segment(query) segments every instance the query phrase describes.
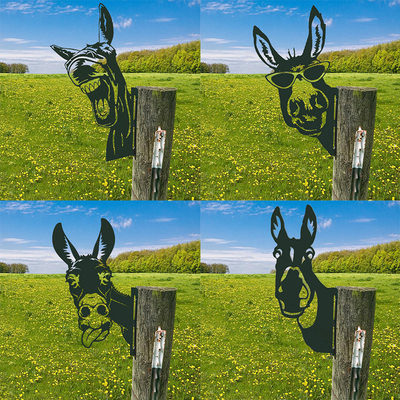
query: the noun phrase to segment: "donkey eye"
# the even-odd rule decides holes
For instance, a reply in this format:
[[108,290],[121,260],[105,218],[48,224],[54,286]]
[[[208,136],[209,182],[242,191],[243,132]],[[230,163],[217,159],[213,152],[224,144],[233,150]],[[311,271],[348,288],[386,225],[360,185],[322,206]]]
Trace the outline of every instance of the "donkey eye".
[[314,82],[322,78],[326,70],[326,65],[324,64],[318,64],[314,66],[312,66],[304,70],[303,75],[306,80]]
[[274,250],[273,255],[277,260],[282,254],[282,250],[279,248],[278,248]]
[[295,77],[294,75],[290,73],[282,72],[283,73],[278,73],[272,74],[269,76],[267,76],[267,80],[268,80],[274,85],[279,88],[288,88],[293,84]]
[[305,253],[305,257],[309,259],[310,260],[312,260],[315,254],[314,250],[312,248],[308,248],[310,249],[307,249]]

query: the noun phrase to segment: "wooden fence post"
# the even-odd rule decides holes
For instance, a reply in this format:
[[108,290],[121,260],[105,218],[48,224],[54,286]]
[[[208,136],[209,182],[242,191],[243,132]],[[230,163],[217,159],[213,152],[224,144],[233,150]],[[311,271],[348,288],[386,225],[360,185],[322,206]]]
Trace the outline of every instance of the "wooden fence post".
[[136,318],[137,325],[136,342],[136,358],[133,358],[132,379],[132,393],[131,400],[151,400],[151,390],[152,362],[154,338],[155,333],[159,326],[166,331],[166,337],[163,362],[160,379],[158,400],[166,400],[167,396],[168,379],[171,355],[175,314],[176,296],[176,289],[168,287],[138,287],[137,313]]
[[332,387],[331,400],[352,400],[351,391],[352,356],[353,350],[354,334],[358,327],[366,331],[365,343],[362,366],[360,376],[359,385],[358,400],[363,400],[367,399],[367,388],[369,367],[372,344],[376,294],[376,288],[338,287],[337,309],[336,332],[336,354],[333,360],[332,377]]
[[338,87],[337,122],[337,139],[336,156],[333,163],[332,200],[351,200],[351,192],[352,164],[355,135],[359,127],[367,131],[363,166],[360,187],[359,200],[366,200],[368,196],[368,185],[373,142],[375,120],[377,88],[355,87]]
[[167,198],[168,181],[172,146],[175,114],[176,96],[176,89],[167,87],[137,87],[138,93],[136,122],[137,126],[136,133],[136,157],[133,158],[132,179],[132,200],[149,200],[151,195],[151,182],[154,135],[159,126],[166,131],[166,137],[163,162],[160,180],[158,199],[163,200]]

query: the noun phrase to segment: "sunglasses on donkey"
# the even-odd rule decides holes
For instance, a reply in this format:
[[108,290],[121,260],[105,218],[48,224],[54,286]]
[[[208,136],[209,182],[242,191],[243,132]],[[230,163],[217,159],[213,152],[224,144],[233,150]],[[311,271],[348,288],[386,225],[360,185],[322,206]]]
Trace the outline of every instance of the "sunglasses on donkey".
[[265,77],[268,81],[270,83],[279,89],[287,89],[291,87],[294,83],[296,79],[299,75],[307,81],[311,83],[315,82],[319,80],[324,76],[327,71],[329,67],[329,61],[325,61],[317,64],[313,64],[305,68],[301,71],[297,72],[277,72],[266,75]]

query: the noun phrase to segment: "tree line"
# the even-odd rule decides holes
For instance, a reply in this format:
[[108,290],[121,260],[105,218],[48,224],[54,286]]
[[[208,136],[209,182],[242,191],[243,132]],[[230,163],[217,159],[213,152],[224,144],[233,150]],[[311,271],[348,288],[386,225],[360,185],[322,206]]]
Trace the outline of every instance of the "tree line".
[[108,264],[112,271],[133,273],[140,272],[182,273],[197,273],[201,272],[200,261],[200,241],[194,241],[165,248],[154,250],[145,250],[128,252],[122,253],[113,259],[109,259]]
[[330,72],[353,72],[376,73],[400,73],[400,40],[391,42],[377,45],[370,47],[357,50],[343,50],[323,53],[318,57],[322,61],[330,61]]
[[375,273],[400,273],[400,240],[392,242],[358,250],[346,250],[322,253],[316,257],[313,263],[313,268],[315,272],[352,272]]
[[208,273],[212,273],[223,274],[229,273],[229,267],[225,264],[211,264],[201,263],[202,272]]
[[203,73],[221,73],[226,74],[224,73],[229,73],[229,66],[225,64],[217,63],[213,64],[209,64],[202,62],[201,61],[200,68],[200,72]]
[[29,272],[29,269],[27,265],[18,263],[9,264],[2,262],[0,262],[0,273],[25,273]]
[[29,72],[28,66],[24,64],[14,63],[16,64],[7,64],[3,62],[0,62],[0,73],[25,73]]
[[122,72],[127,73],[147,73],[151,72],[164,73],[225,73],[229,72],[229,67],[224,64],[208,64],[200,62],[200,41],[194,41],[155,50],[145,50],[126,52],[122,53],[117,56],[117,61]]
[[128,73],[143,72],[181,73],[198,73],[200,70],[200,41],[194,41],[165,48],[154,50],[146,50],[126,52],[122,53],[117,56],[117,61],[122,72]]
[[228,266],[221,264],[208,264],[200,262],[200,241],[192,241],[165,248],[154,250],[145,250],[126,252],[120,254],[114,258],[110,258],[107,263],[113,272],[136,273],[142,272],[163,273],[229,273]]

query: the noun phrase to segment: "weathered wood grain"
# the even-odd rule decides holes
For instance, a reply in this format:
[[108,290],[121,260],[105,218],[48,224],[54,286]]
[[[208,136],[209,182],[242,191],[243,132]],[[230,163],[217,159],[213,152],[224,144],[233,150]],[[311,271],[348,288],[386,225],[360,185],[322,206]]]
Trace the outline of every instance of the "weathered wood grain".
[[331,400],[351,400],[351,367],[354,335],[359,326],[362,330],[366,330],[365,345],[359,387],[358,400],[367,400],[367,387],[369,367],[371,353],[373,334],[375,308],[376,292],[376,288],[338,287],[337,311],[336,332],[336,354],[333,360],[332,377],[332,387]]
[[158,127],[166,131],[166,137],[164,155],[160,181],[160,188],[158,199],[163,200],[167,199],[168,181],[171,155],[172,149],[176,99],[176,89],[167,87],[137,87],[138,91],[136,143],[136,156],[133,160],[132,177],[132,200],[149,200],[151,195],[151,186],[152,158],[154,138],[154,134]]
[[351,200],[351,194],[352,162],[353,155],[355,135],[359,127],[367,131],[363,167],[360,186],[359,200],[366,200],[368,196],[368,186],[374,133],[377,92],[377,88],[355,87],[338,87],[337,124],[337,140],[336,155],[333,164],[332,200]]
[[163,363],[161,373],[158,398],[160,400],[166,400],[167,396],[169,370],[170,364],[175,314],[176,298],[176,289],[168,287],[138,287],[137,318],[136,356],[133,360],[132,377],[132,400],[149,400],[151,395],[151,385],[152,361],[154,338],[155,333],[159,326],[166,331],[166,338]]

